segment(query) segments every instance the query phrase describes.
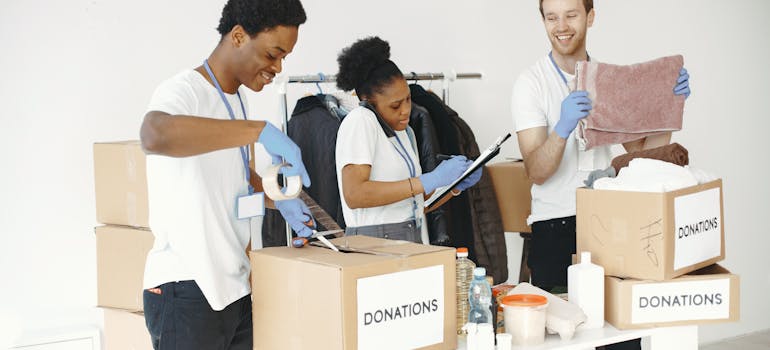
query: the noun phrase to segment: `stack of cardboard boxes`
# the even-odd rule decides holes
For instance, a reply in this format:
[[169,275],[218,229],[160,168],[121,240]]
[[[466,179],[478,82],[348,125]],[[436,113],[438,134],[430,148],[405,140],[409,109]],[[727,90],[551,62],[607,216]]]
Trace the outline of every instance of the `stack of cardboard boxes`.
[[[455,253],[453,248],[432,246],[366,237],[344,237],[332,241],[347,248],[342,253],[319,247],[310,246],[303,248],[275,247],[250,252],[252,267],[252,290],[255,349],[302,348],[327,348],[344,349],[392,347],[434,349],[454,349],[457,342],[455,324]],[[154,237],[148,227],[148,213],[145,156],[137,141],[98,143],[94,145],[97,221],[105,225],[96,227],[98,295],[98,306],[104,308],[106,349],[153,349],[143,318],[142,283],[145,261]]]
[[145,325],[143,313],[142,283],[146,256],[152,246],[154,238],[148,227],[148,215],[147,188],[145,170],[145,156],[138,141],[94,143],[94,155],[96,210],[97,221],[104,225],[95,227],[97,254],[97,304],[104,309],[104,337],[105,349],[111,350],[124,349],[143,350],[152,348],[149,335]]
[[577,252],[591,251],[593,262],[605,268],[605,320],[617,328],[624,329],[733,321],[739,319],[739,277],[715,263],[725,258],[722,179],[665,193],[652,193],[600,190],[581,188],[577,190]]
[[[703,184],[665,193],[651,193],[599,190],[581,188],[577,190],[577,252],[591,251],[593,262],[605,268],[605,320],[617,328],[622,329],[735,321],[739,319],[740,288],[739,277],[715,263],[725,258],[722,185],[721,179]],[[530,191],[531,183],[527,177],[523,162],[507,161],[486,166],[494,184],[506,232],[530,232],[525,220],[530,213]]]

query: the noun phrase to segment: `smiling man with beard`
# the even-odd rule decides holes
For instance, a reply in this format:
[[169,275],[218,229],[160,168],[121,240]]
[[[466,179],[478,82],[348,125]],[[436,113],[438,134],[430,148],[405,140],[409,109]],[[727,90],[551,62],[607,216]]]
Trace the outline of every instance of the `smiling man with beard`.
[[[533,183],[531,213],[527,220],[532,228],[532,238],[527,263],[532,273],[532,284],[549,291],[565,292],[567,283],[567,268],[571,263],[571,255],[575,253],[576,239],[575,231],[576,189],[582,186],[591,171],[605,168],[610,165],[611,155],[609,146],[599,147],[586,151],[579,151],[578,143],[572,134],[579,120],[586,117],[591,109],[591,101],[586,91],[572,91],[576,61],[593,60],[586,50],[587,30],[594,24],[595,14],[592,0],[539,0],[541,14],[547,37],[551,44],[551,51],[522,73],[515,82],[512,95],[512,114],[520,148],[528,176]],[[667,133],[623,144],[628,152],[669,144],[671,134]],[[672,77],[672,93],[689,95],[689,76],[683,68],[678,77]],[[639,341],[632,341],[622,345],[616,344],[612,348],[639,349]]]

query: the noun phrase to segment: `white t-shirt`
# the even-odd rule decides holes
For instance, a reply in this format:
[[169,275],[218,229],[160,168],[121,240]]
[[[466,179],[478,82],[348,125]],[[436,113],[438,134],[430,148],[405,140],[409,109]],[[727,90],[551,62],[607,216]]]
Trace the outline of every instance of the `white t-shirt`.
[[[527,219],[528,224],[550,219],[576,215],[576,189],[582,186],[591,170],[607,168],[611,159],[610,147],[598,147],[588,151],[579,151],[578,144],[573,132],[567,141],[561,162],[556,172],[542,185],[533,184],[531,191],[532,199],[531,215]],[[560,76],[547,54],[520,75],[514,84],[512,96],[512,113],[516,132],[532,128],[547,126],[549,136],[560,118],[561,103],[568,95],[570,90]],[[570,86],[574,86],[575,76],[562,71]]]
[[[351,209],[347,204],[343,195],[342,176],[342,170],[345,165],[352,164],[360,165],[365,164],[371,165],[370,180],[388,182],[404,180],[411,177],[406,161],[398,152],[396,147],[387,137],[378,122],[374,113],[367,108],[359,106],[352,110],[343,120],[338,131],[336,146],[336,168],[344,218],[347,226],[355,227],[403,222],[415,218],[414,202],[416,201],[419,216],[418,220],[422,220],[422,242],[428,244],[427,226],[423,218],[424,199],[422,194],[383,206],[367,208]],[[415,176],[422,174],[419,158],[413,148],[406,131],[395,131],[396,135],[405,149],[416,169]]]
[[[173,157],[158,155],[147,155],[146,168],[149,202],[149,225],[155,236],[154,246],[147,256],[143,285],[146,290],[171,281],[195,280],[212,308],[218,311],[250,293],[249,275],[251,266],[245,252],[250,236],[250,221],[236,219],[235,206],[237,197],[248,193],[244,164],[238,147],[187,157]],[[230,120],[229,114],[216,88],[212,85],[197,71],[187,70],[163,82],[156,88],[147,110],[164,112],[174,115],[187,115]],[[238,120],[245,118],[237,95],[225,94]]]

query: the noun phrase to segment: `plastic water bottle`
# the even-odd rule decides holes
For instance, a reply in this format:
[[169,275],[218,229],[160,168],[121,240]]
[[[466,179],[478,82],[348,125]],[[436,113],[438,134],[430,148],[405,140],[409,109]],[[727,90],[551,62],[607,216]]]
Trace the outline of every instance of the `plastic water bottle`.
[[579,326],[582,329],[602,328],[604,325],[604,270],[601,266],[591,263],[591,252],[581,252],[581,262],[568,267],[568,302],[578,305],[586,315],[587,319],[585,323]]
[[473,279],[469,291],[469,302],[471,308],[468,317],[468,322],[480,324],[485,323],[492,324],[491,301],[492,295],[491,288],[486,279],[486,270],[482,267],[476,267],[473,272]]
[[467,322],[470,309],[469,298],[468,294],[473,276],[473,272],[475,265],[468,257],[468,249],[464,247],[459,247],[456,252],[456,284],[457,306],[457,330],[458,334],[463,333],[462,329],[463,325]]

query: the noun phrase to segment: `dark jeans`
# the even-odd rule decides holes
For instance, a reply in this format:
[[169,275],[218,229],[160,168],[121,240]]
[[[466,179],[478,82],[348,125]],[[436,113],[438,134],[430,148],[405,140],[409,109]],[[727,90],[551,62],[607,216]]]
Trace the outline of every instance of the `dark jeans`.
[[158,287],[162,294],[158,294],[144,290],[143,295],[145,320],[155,350],[182,349],[216,349],[251,350],[253,346],[252,311],[251,295],[246,296],[232,303],[220,311],[215,311],[211,308],[195,281],[183,281],[164,284]]
[[[530,249],[527,264],[531,271],[532,284],[547,291],[567,292],[567,269],[572,263],[572,256],[576,251],[576,216],[564,217],[532,223],[532,231]],[[604,349],[611,350],[622,350],[641,349],[640,339],[605,346]]]

